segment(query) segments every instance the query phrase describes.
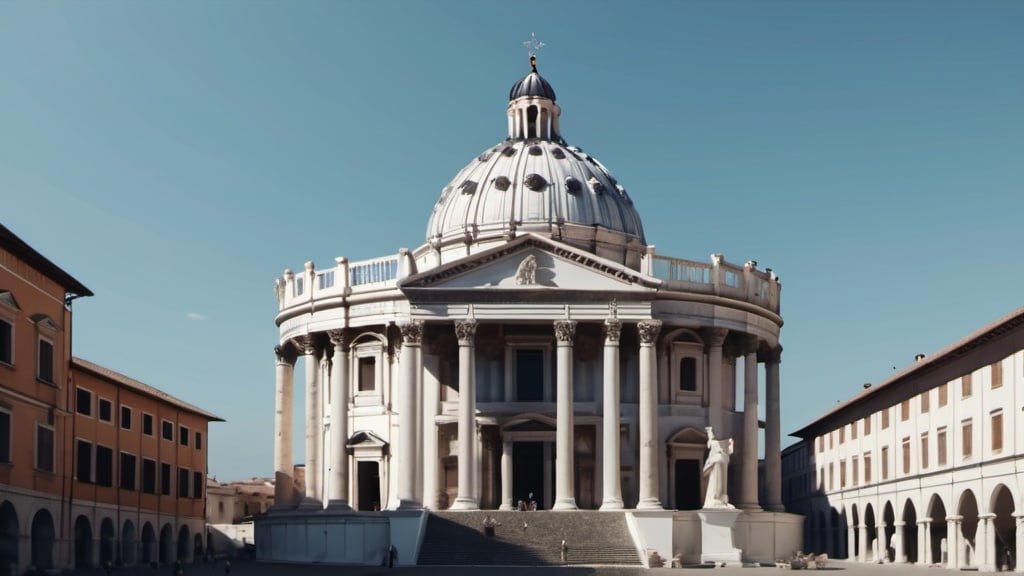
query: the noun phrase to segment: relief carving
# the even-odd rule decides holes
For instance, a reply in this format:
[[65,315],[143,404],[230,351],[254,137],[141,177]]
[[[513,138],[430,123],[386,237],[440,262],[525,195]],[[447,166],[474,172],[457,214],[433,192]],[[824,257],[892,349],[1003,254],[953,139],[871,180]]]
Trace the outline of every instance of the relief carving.
[[536,285],[536,274],[537,264],[536,255],[530,254],[525,257],[521,262],[518,267],[515,280],[517,285]]

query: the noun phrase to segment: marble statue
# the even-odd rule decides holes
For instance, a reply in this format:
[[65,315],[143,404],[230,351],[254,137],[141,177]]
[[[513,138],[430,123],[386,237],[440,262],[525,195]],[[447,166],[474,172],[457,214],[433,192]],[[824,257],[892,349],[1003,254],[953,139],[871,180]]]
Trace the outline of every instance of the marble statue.
[[727,486],[727,474],[730,457],[734,447],[732,439],[716,440],[712,427],[706,427],[709,452],[703,470],[703,475],[707,477],[707,487],[704,508],[735,508],[729,502]]

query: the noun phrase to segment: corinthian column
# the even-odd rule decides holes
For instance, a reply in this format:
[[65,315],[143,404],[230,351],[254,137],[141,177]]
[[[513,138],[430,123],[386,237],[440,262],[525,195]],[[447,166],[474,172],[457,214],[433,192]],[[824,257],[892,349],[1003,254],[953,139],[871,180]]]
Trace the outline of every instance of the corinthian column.
[[347,451],[348,427],[349,373],[348,351],[345,330],[330,330],[328,333],[333,350],[330,378],[331,400],[330,406],[331,424],[330,433],[331,455],[329,460],[330,476],[329,481],[328,508],[349,510],[349,464]]
[[398,394],[400,436],[397,491],[399,510],[408,509],[418,509],[422,507],[420,500],[416,493],[418,470],[416,464],[418,455],[417,430],[417,392],[422,372],[421,344],[423,329],[423,321],[411,321],[399,325],[403,341],[400,361],[401,371]]
[[771,351],[765,364],[766,372],[765,455],[766,509],[774,511],[784,511],[784,506],[782,502],[781,455],[781,431],[779,367],[781,352],[781,347]]
[[566,320],[554,322],[556,341],[556,392],[557,396],[556,419],[556,473],[554,510],[574,510],[578,508],[575,500],[574,477],[573,364],[574,339],[577,322]]
[[305,498],[302,506],[311,507],[322,507],[320,481],[322,474],[319,455],[323,420],[320,401],[319,362],[318,358],[320,350],[318,339],[313,335],[306,335],[296,340],[304,357],[305,371],[305,412],[306,417],[305,440],[306,459],[305,472]]
[[603,396],[603,499],[600,510],[618,510],[624,508],[621,493],[620,453],[620,410],[619,406],[620,386],[619,344],[621,332],[621,322],[616,318],[607,318],[604,323]]
[[296,359],[295,351],[289,343],[274,347],[276,358],[275,422],[274,468],[275,472],[275,507],[287,507],[295,504],[294,497],[293,425],[293,398],[294,366]]
[[721,328],[704,329],[703,335],[707,345],[708,362],[709,404],[708,424],[721,435],[725,430],[723,423],[723,415],[722,348],[729,329]]
[[758,371],[757,354],[759,339],[755,336],[748,336],[744,343],[744,352],[745,356],[744,387],[743,440],[742,465],[742,478],[740,500],[740,508],[747,509],[759,509],[758,494],[758,390],[757,375]]
[[648,320],[637,323],[640,340],[639,363],[639,437],[640,447],[639,470],[639,500],[636,509],[662,509],[658,494],[658,417],[656,356],[655,343],[663,322],[658,320]]
[[457,497],[451,508],[455,510],[474,510],[480,509],[475,490],[477,483],[477,469],[475,465],[476,429],[475,334],[478,325],[474,319],[455,323],[455,327],[459,348],[459,386],[458,429],[458,488]]

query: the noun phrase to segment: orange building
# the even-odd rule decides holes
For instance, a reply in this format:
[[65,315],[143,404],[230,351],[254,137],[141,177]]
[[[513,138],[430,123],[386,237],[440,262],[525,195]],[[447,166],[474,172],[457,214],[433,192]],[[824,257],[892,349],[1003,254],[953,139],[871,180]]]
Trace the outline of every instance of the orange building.
[[204,549],[204,520],[208,422],[222,419],[133,379],[71,355],[72,300],[93,293],[0,224],[0,567],[16,566],[15,574],[29,567],[62,568],[191,560]]

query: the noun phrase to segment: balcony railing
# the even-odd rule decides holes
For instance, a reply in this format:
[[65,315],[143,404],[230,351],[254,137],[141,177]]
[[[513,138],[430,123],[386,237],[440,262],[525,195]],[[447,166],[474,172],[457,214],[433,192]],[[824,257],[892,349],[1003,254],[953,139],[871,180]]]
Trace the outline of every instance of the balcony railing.
[[765,271],[757,270],[755,262],[751,261],[741,266],[726,262],[720,253],[712,255],[710,263],[700,262],[663,256],[654,254],[654,248],[650,246],[642,271],[663,281],[664,289],[675,291],[700,293],[718,295],[752,303],[778,313],[780,285],[776,276],[770,269]]

